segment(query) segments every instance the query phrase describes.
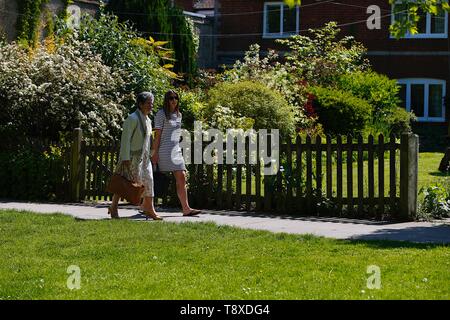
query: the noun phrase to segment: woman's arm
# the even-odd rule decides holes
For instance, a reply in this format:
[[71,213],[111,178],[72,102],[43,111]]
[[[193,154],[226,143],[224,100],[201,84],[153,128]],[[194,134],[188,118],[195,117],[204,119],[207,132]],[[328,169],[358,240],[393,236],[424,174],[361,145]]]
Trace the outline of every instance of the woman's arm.
[[152,163],[156,164],[158,161],[159,153],[159,149],[161,137],[161,129],[155,129],[155,137],[153,141],[151,149],[152,151],[152,155],[151,159]]
[[125,121],[123,125],[123,129],[121,137],[120,155],[120,159],[126,164],[130,162],[131,144],[131,138],[133,130],[133,123],[131,117],[129,116]]

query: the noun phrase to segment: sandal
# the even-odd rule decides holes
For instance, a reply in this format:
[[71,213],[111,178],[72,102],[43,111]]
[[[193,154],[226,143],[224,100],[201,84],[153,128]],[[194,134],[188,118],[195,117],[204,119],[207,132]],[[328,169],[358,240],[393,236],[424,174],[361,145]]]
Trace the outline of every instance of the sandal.
[[201,210],[193,209],[191,211],[185,214],[183,212],[183,216],[194,216],[199,214],[203,212]]
[[141,210],[143,211],[139,211],[140,213],[144,215],[148,218],[152,218],[154,220],[163,220],[163,218],[159,216],[155,213],[150,213],[152,212]]

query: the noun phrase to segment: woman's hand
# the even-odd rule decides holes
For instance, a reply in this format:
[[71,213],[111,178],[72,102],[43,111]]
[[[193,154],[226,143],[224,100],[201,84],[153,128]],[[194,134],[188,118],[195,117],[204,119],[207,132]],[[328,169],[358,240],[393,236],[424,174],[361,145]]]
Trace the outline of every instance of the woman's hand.
[[123,162],[122,160],[122,165],[126,166],[128,169],[131,165],[131,161],[129,160],[124,160]]
[[157,152],[156,151],[153,155],[152,154],[151,161],[153,164],[157,164],[159,159],[159,156]]

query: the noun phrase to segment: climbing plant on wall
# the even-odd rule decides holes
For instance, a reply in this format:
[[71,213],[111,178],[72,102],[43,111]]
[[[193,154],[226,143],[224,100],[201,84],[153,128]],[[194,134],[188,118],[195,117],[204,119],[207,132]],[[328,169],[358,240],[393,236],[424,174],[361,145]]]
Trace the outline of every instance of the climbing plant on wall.
[[22,41],[29,44],[35,44],[38,38],[39,32],[39,28],[41,20],[41,14],[44,4],[48,2],[48,0],[19,0],[18,3],[19,13],[17,25],[18,36],[18,40]]
[[105,9],[117,15],[121,21],[131,21],[139,31],[144,33],[146,37],[150,36],[156,39],[168,41],[170,46],[175,52],[175,72],[183,73],[188,83],[195,74],[197,70],[196,61],[196,49],[193,35],[193,31],[187,19],[180,8],[172,5],[170,0],[110,0]]
[[[50,0],[17,0],[18,2],[19,13],[17,22],[18,40],[23,43],[34,46],[38,42],[40,33],[41,19],[45,18],[46,30],[48,34],[53,33],[54,25],[53,18],[53,14],[50,10],[45,8],[45,4],[47,4]],[[67,7],[74,1],[70,0],[61,0],[63,6],[60,15],[63,18],[67,18]],[[42,15],[43,11],[45,14],[44,18]]]

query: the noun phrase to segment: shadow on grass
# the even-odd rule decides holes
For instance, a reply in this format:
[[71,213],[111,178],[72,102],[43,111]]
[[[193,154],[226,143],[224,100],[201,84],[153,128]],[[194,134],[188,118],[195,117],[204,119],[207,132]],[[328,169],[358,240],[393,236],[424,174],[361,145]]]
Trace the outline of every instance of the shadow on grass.
[[438,171],[436,171],[434,172],[427,173],[432,176],[443,177],[450,177],[450,174],[449,173],[445,173]]

